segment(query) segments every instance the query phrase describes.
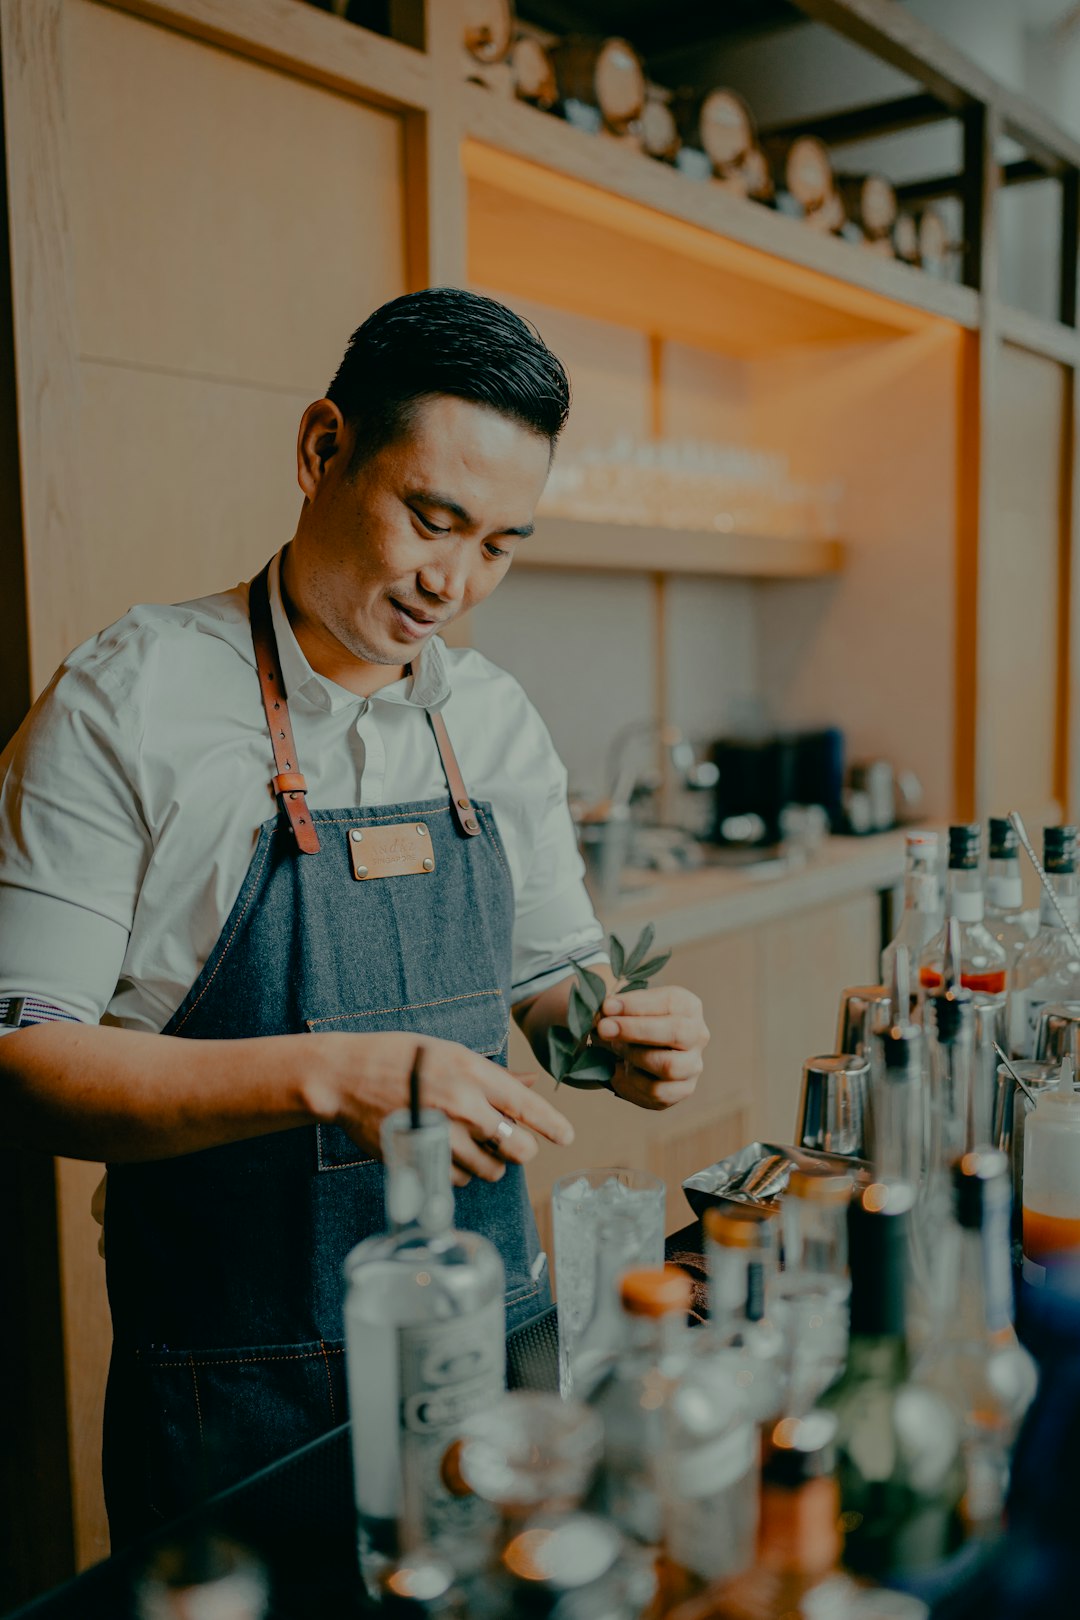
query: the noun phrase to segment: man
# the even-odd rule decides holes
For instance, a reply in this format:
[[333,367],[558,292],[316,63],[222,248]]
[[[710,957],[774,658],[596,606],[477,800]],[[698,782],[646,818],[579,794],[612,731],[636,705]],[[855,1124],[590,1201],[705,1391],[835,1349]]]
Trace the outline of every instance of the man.
[[[536,1135],[569,1144],[569,1121],[505,1067],[510,1008],[542,1061],[550,1025],[565,1022],[574,959],[603,964],[602,937],[585,893],[565,797],[565,775],[545,728],[515,682],[473,651],[445,649],[437,630],[490,595],[527,539],[570,397],[564,369],[531,329],[498,303],[459,290],[438,288],[392,301],[357,330],[330,389],[302,415],[296,459],[303,506],[294,538],[249,585],[176,607],[139,606],[71,655],[0,760],[0,1065],[4,1125],[14,1138],[54,1154],[108,1161],[105,1249],[114,1343],[105,1421],[105,1490],[116,1544],[171,1516],[200,1493],[241,1477],[344,1419],[341,1262],[354,1243],[383,1224],[379,1123],[403,1102],[417,1061],[426,1102],[449,1116],[459,1223],[487,1233],[505,1258],[510,1326],[549,1302],[522,1167],[536,1152]],[[621,1060],[611,1086],[619,1099],[663,1109],[694,1090],[707,1037],[698,1000],[679,988],[651,988],[605,1003],[599,1033]]]

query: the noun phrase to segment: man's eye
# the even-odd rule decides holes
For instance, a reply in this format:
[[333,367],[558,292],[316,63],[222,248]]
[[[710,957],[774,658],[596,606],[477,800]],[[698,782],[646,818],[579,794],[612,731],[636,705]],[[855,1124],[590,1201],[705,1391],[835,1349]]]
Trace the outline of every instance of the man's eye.
[[510,553],[504,548],[498,547],[491,543],[487,543],[486,548],[488,554],[493,560],[505,557]]
[[419,511],[413,509],[415,515],[427,531],[434,535],[445,535],[451,532],[449,527],[442,527],[433,523]]

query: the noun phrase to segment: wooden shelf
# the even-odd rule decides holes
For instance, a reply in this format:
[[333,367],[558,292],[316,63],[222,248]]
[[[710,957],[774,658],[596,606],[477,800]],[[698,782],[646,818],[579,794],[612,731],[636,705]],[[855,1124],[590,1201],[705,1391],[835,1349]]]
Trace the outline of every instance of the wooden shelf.
[[972,290],[933,278],[898,261],[888,260],[702,182],[695,182],[616,139],[590,135],[524,104],[503,100],[480,86],[463,87],[466,135],[461,156],[468,183],[470,280],[668,337],[743,355],[772,352],[796,344],[874,340],[902,336],[941,322],[976,328],[980,301]]
[[1047,320],[1010,306],[999,305],[996,312],[997,330],[1006,342],[1072,367],[1080,366],[1080,332],[1055,321]]
[[843,567],[845,547],[838,539],[817,541],[595,522],[538,515],[536,534],[518,545],[513,567],[616,572],[682,573],[751,578],[807,578],[834,574]]

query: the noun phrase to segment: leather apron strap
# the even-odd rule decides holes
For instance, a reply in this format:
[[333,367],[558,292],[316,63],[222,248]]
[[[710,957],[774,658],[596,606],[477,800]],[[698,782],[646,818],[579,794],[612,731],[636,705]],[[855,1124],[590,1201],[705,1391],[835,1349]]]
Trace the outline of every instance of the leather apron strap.
[[[302,853],[319,853],[320,841],[306,804],[307,784],[299,766],[271,612],[268,581],[269,562],[249,586],[249,613],[263,705],[272,742],[277,773],[271,781]],[[437,745],[450,796],[455,823],[464,837],[476,837],[481,830],[441,713],[430,710],[425,711]]]

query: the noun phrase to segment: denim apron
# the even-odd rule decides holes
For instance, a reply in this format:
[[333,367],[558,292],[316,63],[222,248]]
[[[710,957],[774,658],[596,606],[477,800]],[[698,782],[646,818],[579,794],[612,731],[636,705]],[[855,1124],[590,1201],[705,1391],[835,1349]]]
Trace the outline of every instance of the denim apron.
[[[104,1475],[113,1542],[117,1546],[345,1421],[342,1261],[359,1239],[385,1228],[383,1167],[337,1126],[312,1125],[151,1163],[109,1166],[106,1208],[106,1266],[114,1339],[105,1414]],[[196,1041],[309,1032],[406,1032],[453,1041],[505,1066],[508,1042],[513,891],[491,805],[469,799],[440,715],[428,715],[448,783],[448,797],[367,808],[309,809],[291,732],[264,572],[252,583],[249,600],[261,687],[275,756],[280,813],[263,824],[240,894],[202,971],[162,1033]],[[508,1330],[551,1303],[546,1275],[536,1279],[539,1245],[522,1169],[510,1164],[499,1183],[474,1180],[455,1194],[457,1225],[485,1234],[499,1249],[505,1265]],[[396,827],[429,852],[431,867],[369,880],[359,853]]]

